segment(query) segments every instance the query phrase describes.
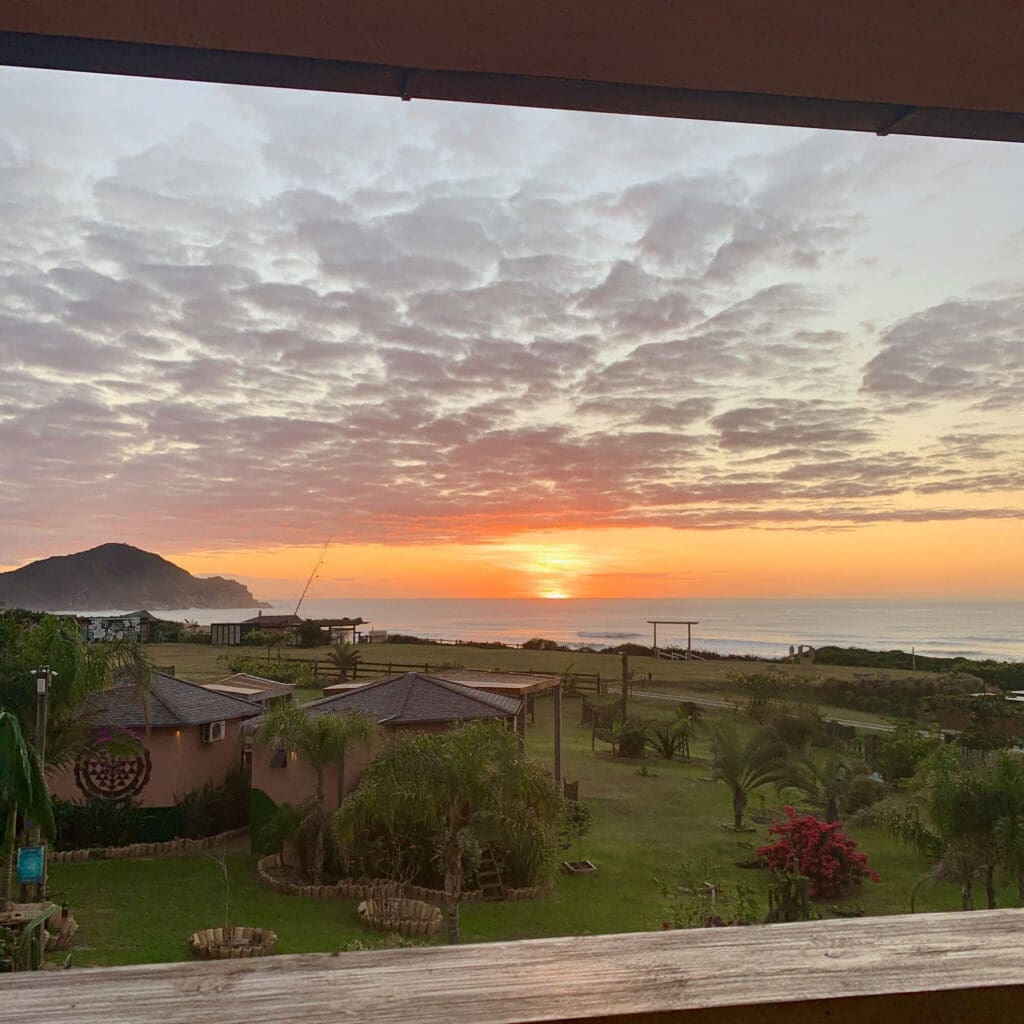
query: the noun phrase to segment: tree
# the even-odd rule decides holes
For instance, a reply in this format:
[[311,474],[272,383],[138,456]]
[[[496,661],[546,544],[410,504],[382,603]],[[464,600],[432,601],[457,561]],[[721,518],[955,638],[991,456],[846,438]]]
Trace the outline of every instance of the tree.
[[741,830],[743,826],[743,816],[751,793],[766,785],[783,783],[789,779],[791,772],[787,750],[770,729],[758,729],[745,744],[732,724],[721,723],[714,726],[712,732],[712,778],[725,782],[732,794],[734,821],[734,829]]
[[354,678],[361,659],[361,655],[358,649],[348,641],[341,641],[333,646],[328,655],[328,660],[337,668],[342,682],[347,681],[350,670]]
[[95,724],[87,712],[89,697],[115,684],[132,685],[134,696],[148,712],[153,667],[138,645],[130,642],[85,644],[75,620],[48,615],[33,623],[15,612],[0,613],[0,708],[12,713],[18,718],[22,733],[38,747],[35,727],[36,689],[33,671],[44,664],[54,671],[49,691],[46,733],[46,767],[67,767],[83,751],[96,745]]
[[495,722],[478,722],[438,735],[411,734],[400,737],[366,770],[360,787],[344,802],[334,822],[339,841],[349,843],[357,831],[381,826],[393,833],[426,829],[433,837],[444,874],[445,911],[448,942],[460,942],[459,908],[463,890],[464,852],[476,842],[497,835],[511,837],[531,864],[535,879],[551,872],[557,857],[559,834],[566,813],[564,799],[545,767],[524,758],[516,733]]
[[960,883],[963,910],[974,909],[973,883],[980,876],[985,882],[987,907],[996,907],[995,872],[1001,863],[1016,872],[1020,887],[1024,859],[1024,770],[1014,755],[1004,751],[973,752],[952,744],[936,750],[919,772],[919,789],[912,800],[902,808],[884,808],[879,819],[894,835],[937,860],[933,873]]
[[269,662],[272,650],[278,647],[278,656],[280,656],[280,647],[288,641],[289,633],[282,631],[273,631],[253,630],[245,636],[245,643],[250,646],[266,648],[266,657]]
[[763,671],[734,675],[732,678],[734,685],[748,697],[742,708],[757,721],[762,722],[781,696],[791,688],[792,682],[780,672]]
[[941,735],[923,732],[919,726],[901,721],[892,732],[880,737],[875,736],[868,752],[868,759],[875,771],[881,774],[887,783],[894,783],[913,777],[930,756],[943,745]]
[[307,820],[314,831],[313,874],[315,884],[320,884],[324,867],[327,824],[325,802],[325,775],[329,766],[342,764],[346,753],[358,744],[368,745],[376,734],[376,726],[370,719],[358,712],[324,713],[316,714],[293,702],[282,702],[270,708],[261,722],[256,735],[258,743],[280,742],[312,768],[316,778],[314,802]]
[[0,709],[0,811],[4,818],[3,847],[5,865],[2,894],[3,899],[11,899],[13,890],[14,858],[19,814],[32,820],[47,838],[52,837],[54,830],[53,812],[41,765],[34,749],[25,738],[15,714]]

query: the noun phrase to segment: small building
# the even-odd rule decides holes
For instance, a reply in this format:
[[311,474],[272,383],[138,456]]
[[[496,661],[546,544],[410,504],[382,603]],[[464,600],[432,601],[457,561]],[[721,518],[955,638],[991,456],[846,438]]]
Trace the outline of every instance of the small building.
[[239,622],[221,623],[211,623],[211,645],[239,645],[245,642],[248,635],[254,632],[282,632],[294,634],[295,629],[303,622],[302,618],[294,614],[284,614],[264,615],[261,610],[257,616]]
[[156,628],[162,621],[145,609],[120,615],[90,617],[78,619],[83,639],[90,643],[101,642],[130,641],[137,643],[148,643],[153,640]]
[[215,682],[201,684],[207,689],[240,697],[266,708],[282,701],[293,700],[296,684],[282,682],[246,673],[236,673]]
[[[305,705],[310,714],[321,715],[352,711],[362,712],[380,726],[381,742],[371,748],[352,751],[334,772],[328,772],[326,779],[326,804],[329,811],[336,810],[343,798],[357,787],[366,767],[374,758],[382,743],[402,732],[443,732],[467,722],[487,719],[504,721],[512,729],[522,705],[519,698],[483,692],[432,676],[411,672],[368,683],[350,691],[328,696]],[[276,804],[289,803],[297,805],[313,796],[315,789],[315,772],[292,752],[257,744],[252,755],[252,786]],[[245,724],[245,732],[253,732],[258,726],[258,719]]]
[[254,632],[282,632],[289,635],[288,643],[295,645],[299,640],[300,631],[307,623],[319,627],[319,637],[316,645],[329,645],[345,640],[353,643],[364,639],[370,634],[358,631],[360,626],[369,626],[368,622],[360,617],[331,619],[305,619],[295,614],[280,614],[266,615],[261,612],[256,616],[239,622],[211,624],[211,644],[216,645],[239,645],[245,643],[248,636]]
[[242,722],[261,713],[262,707],[238,696],[219,692],[159,672],[151,676],[148,699],[140,699],[133,684],[120,684],[97,693],[86,701],[82,713],[101,734],[108,730],[129,732],[140,744],[137,754],[111,753],[103,745],[81,754],[72,767],[48,773],[51,793],[64,800],[132,798],[145,807],[170,807],[179,797],[208,783],[217,784],[242,763]]

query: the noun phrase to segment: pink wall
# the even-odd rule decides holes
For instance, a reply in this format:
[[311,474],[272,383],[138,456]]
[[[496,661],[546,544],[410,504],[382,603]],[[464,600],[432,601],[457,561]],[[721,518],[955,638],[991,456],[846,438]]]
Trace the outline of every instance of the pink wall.
[[[268,746],[258,745],[253,749],[252,770],[252,787],[262,791],[276,804],[288,803],[298,805],[315,794],[315,772],[293,754],[289,754],[286,766],[279,768],[269,767],[271,752]],[[439,722],[419,725],[415,727],[397,727],[383,726],[379,737],[372,747],[360,746],[349,753],[345,759],[341,797],[345,797],[357,787],[367,766],[371,763],[391,737],[403,732],[442,733],[451,728],[451,723]],[[325,776],[326,809],[332,813],[340,805],[338,781],[340,772],[328,770]]]
[[[224,740],[208,743],[201,741],[201,726],[183,726],[179,729],[169,728],[153,728],[148,736],[140,735],[140,741],[149,751],[152,764],[149,780],[135,798],[143,806],[170,806],[186,792],[199,788],[207,782],[220,783],[229,772],[240,764],[242,744],[240,731],[243,720],[228,720],[226,724],[226,734]],[[81,800],[87,795],[79,788],[73,769],[47,775],[51,791],[55,796],[68,800]]]

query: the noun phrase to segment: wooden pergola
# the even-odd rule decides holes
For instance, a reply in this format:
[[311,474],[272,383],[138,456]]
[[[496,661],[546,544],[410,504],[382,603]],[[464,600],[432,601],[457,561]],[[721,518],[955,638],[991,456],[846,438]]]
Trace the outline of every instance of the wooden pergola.
[[687,626],[687,651],[686,655],[687,659],[692,658],[692,626],[699,624],[699,620],[647,620],[647,622],[653,626],[653,645],[654,655],[656,659],[660,659],[658,644],[657,630],[659,625],[678,624]]

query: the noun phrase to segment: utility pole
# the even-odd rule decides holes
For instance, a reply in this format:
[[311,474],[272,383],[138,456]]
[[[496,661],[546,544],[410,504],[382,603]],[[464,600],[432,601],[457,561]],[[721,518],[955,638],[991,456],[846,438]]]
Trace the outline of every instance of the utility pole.
[[[45,782],[46,735],[48,716],[48,693],[52,679],[58,674],[46,666],[42,666],[35,670],[36,690],[37,700],[36,704],[35,745],[40,764],[40,772]],[[43,847],[43,861],[42,878],[38,885],[38,894],[40,902],[46,898],[48,878],[48,863],[40,826],[36,825],[33,831],[33,843]]]

